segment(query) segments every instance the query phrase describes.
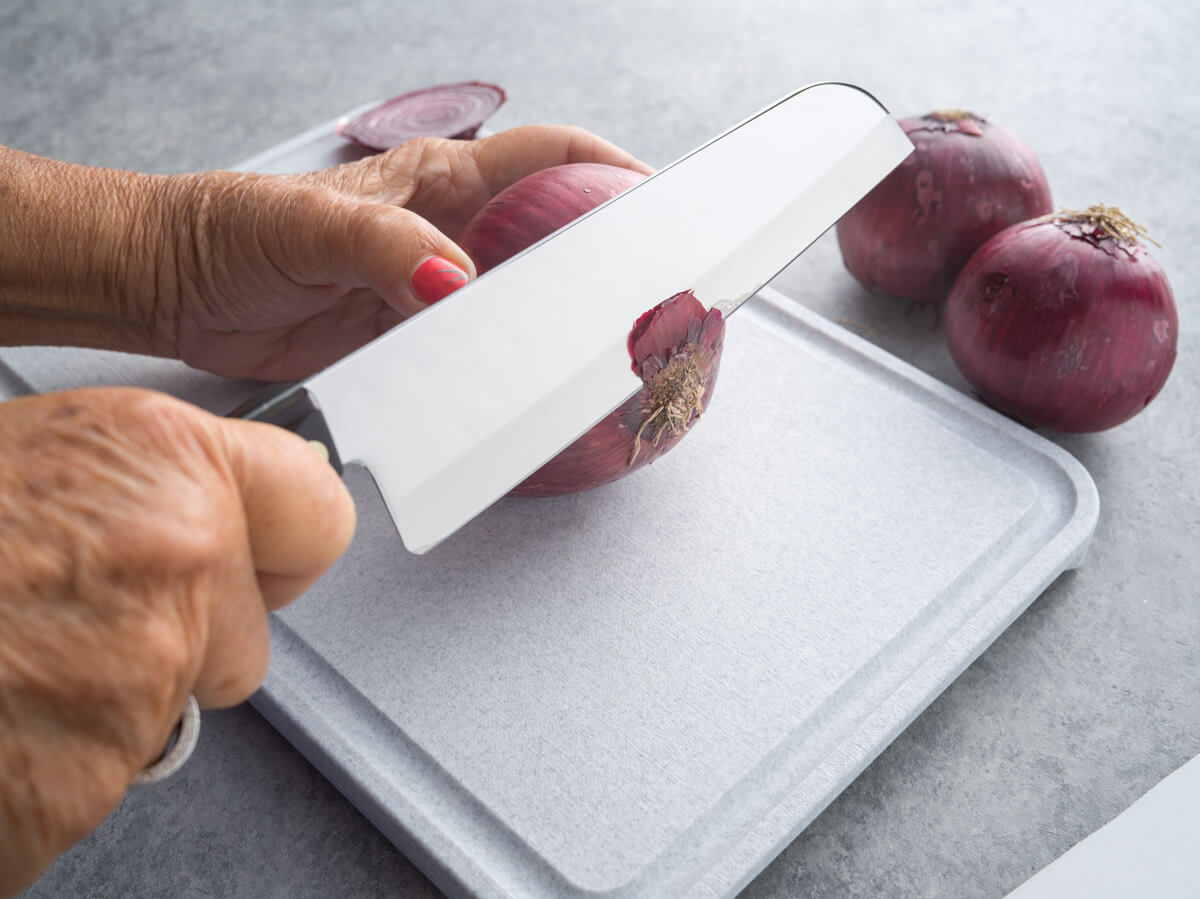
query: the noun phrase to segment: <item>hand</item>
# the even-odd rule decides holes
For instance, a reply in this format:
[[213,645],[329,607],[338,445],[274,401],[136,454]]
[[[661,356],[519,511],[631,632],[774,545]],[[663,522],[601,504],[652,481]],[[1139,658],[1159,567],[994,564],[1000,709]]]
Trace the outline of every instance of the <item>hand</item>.
[[24,887],[60,853],[99,824],[118,802],[135,774],[160,755],[191,691],[204,707],[236,705],[254,691],[266,673],[269,651],[267,613],[298,597],[346,549],[354,528],[354,507],[338,476],[300,437],[270,425],[219,418],[153,391],[104,388],[0,402],[0,773],[0,896]]
[[67,164],[0,148],[0,345],[67,344],[172,356],[222,375],[293,381],[320,369],[372,339],[427,305],[411,284],[415,268],[432,256],[444,257],[471,277],[475,267],[454,241],[473,214],[502,189],[536,170],[569,162],[601,162],[649,173],[652,168],[581,128],[528,125],[472,142],[419,138],[389,152],[323,171],[286,176],[220,172],[159,176]]
[[530,125],[475,141],[417,139],[389,152],[324,171],[285,177],[210,172],[177,180],[172,186],[177,296],[158,300],[157,318],[174,328],[175,353],[187,363],[222,374],[291,381],[318,370],[381,334],[428,304],[413,288],[412,274],[431,255],[448,259],[473,278],[474,264],[454,241],[477,210],[506,186],[537,170],[566,162],[599,162],[652,171],[625,152],[578,128]]

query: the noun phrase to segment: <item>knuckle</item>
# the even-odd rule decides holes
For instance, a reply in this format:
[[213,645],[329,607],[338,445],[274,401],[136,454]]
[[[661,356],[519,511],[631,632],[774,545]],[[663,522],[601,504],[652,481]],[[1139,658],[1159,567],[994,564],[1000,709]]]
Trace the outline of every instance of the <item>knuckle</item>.
[[163,737],[176,723],[181,699],[187,694],[199,671],[205,642],[204,626],[189,620],[192,616],[179,603],[174,609],[153,611],[146,610],[130,628],[123,646],[129,657],[126,676],[119,679],[125,714],[128,753],[138,768],[161,752]]
[[445,146],[449,143],[448,139],[428,136],[421,136],[412,139],[402,146],[409,148],[418,161],[423,161],[431,157],[440,157]]
[[124,403],[118,426],[137,448],[124,465],[130,476],[109,510],[104,543],[113,572],[135,568],[150,575],[171,572],[179,576],[217,567],[228,556],[231,541],[238,539],[237,526],[242,520],[233,507],[231,464],[222,449],[216,430],[202,410],[169,396],[151,391],[136,391]]
[[153,439],[160,446],[172,447],[187,443],[190,437],[204,430],[199,409],[163,393],[146,390],[130,390],[119,410],[119,425],[129,433],[140,434]]
[[212,679],[208,692],[215,697],[217,705],[228,706],[235,705],[245,700],[255,693],[266,677],[270,657],[266,653],[243,658],[237,666],[228,668]]
[[129,641],[140,657],[139,670],[156,673],[144,689],[151,694],[148,698],[163,703],[169,701],[177,690],[178,684],[185,682],[190,672],[195,668],[198,652],[197,641],[187,635],[187,629],[179,620],[169,620],[177,616],[157,615],[145,615]]
[[432,152],[433,138],[417,137],[397,147],[392,148],[377,156],[375,165],[380,179],[380,192],[386,192],[390,197],[395,191],[408,189],[414,174],[418,169],[422,160]]

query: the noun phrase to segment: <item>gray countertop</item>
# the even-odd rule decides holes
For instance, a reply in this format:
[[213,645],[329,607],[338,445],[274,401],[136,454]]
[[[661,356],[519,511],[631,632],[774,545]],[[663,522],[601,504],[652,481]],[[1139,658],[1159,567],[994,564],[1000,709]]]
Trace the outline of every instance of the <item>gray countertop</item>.
[[[1107,433],[1074,437],[1050,436],[1087,466],[1100,490],[1101,518],[1086,566],[1062,577],[778,858],[746,889],[744,896],[1001,896],[1080,841],[1200,751],[1200,553],[1200,366],[1194,354],[1200,319],[1196,155],[1200,147],[1200,85],[1191,62],[1200,9],[1179,4],[911,4],[755,2],[466,3],[292,2],[69,3],[64,0],[11,0],[0,9],[0,143],[70,161],[162,172],[228,166],[367,100],[432,83],[475,78],[502,84],[510,95],[491,127],[537,122],[578,123],[661,165],[798,85],[817,80],[849,80],[871,89],[899,116],[958,106],[986,113],[1035,147],[1061,206],[1115,203],[1149,226],[1176,294],[1181,326],[1178,363],[1163,393],[1139,417]],[[61,858],[29,896],[438,896],[436,889],[248,706],[206,714],[199,750],[177,779],[129,797],[99,830]],[[930,310],[866,295],[844,271],[828,235],[778,279],[777,287],[957,389],[965,389]]]

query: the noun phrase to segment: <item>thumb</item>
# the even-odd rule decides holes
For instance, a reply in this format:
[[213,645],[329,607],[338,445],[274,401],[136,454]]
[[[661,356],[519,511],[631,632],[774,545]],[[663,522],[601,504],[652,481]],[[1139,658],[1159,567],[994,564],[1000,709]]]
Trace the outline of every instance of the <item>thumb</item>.
[[456,243],[419,215],[407,209],[382,203],[362,201],[335,195],[339,214],[329,214],[330,194],[323,191],[319,211],[313,216],[318,226],[308,230],[310,248],[305,257],[306,274],[311,282],[371,288],[403,316],[412,315],[467,283],[476,273],[474,263]]
[[266,612],[278,609],[303,594],[347,548],[354,532],[355,514],[352,499],[330,465],[299,436],[267,423],[215,418],[214,422],[231,478],[242,502],[246,542],[242,555],[233,555],[218,589],[220,600],[212,603],[208,615],[208,636],[202,665],[192,690],[204,707],[234,705],[254,691],[265,676],[271,649]]
[[236,485],[242,499],[252,559],[268,609],[276,609],[297,597],[323,574],[350,544],[355,528],[356,515],[353,502],[344,484],[323,455],[317,453],[303,438],[273,424],[224,418],[217,422]]

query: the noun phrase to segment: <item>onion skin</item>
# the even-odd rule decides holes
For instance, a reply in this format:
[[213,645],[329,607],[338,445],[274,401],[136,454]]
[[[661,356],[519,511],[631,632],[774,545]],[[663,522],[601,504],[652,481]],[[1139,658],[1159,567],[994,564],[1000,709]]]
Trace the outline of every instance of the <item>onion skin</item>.
[[1164,385],[1175,361],[1178,323],[1173,293],[1161,268],[1140,243],[1108,236],[1095,227],[1077,221],[1041,221],[1014,225],[992,238],[973,255],[952,286],[944,314],[946,336],[954,362],[986,403],[1027,425],[1072,433],[1099,431],[1119,425],[1146,407]]
[[[653,462],[677,445],[710,402],[716,384],[724,338],[724,320],[718,309],[707,310],[691,291],[683,291],[656,305],[631,323],[628,344],[633,371],[643,379],[643,388],[510,492],[517,497],[549,497],[581,492],[615,481]],[[588,162],[552,167],[530,175],[498,194],[469,222],[457,241],[474,261],[480,275],[643,179],[642,174],[621,168]],[[571,300],[570,285],[564,285],[564,303]]]
[[596,163],[575,163],[550,167],[527,176],[499,193],[474,216],[457,241],[476,264],[478,274],[482,274],[643,179],[644,175],[628,169]]
[[[546,497],[582,492],[619,479],[655,461],[677,445],[710,402],[716,384],[724,338],[724,321],[718,309],[706,310],[689,290],[676,295],[640,317],[630,338],[631,350],[636,344],[652,345],[657,349],[642,357],[634,356],[634,368],[645,383],[639,391],[512,491],[513,496]],[[690,362],[695,363],[700,404],[696,409],[685,409],[686,425],[676,430],[666,429],[655,439],[658,421],[648,421],[653,411],[654,376]],[[641,327],[641,340],[634,336]]]
[[938,112],[898,120],[916,150],[844,216],[835,229],[846,268],[867,290],[916,302],[937,303],[943,302],[958,272],[978,247],[1005,227],[1049,213],[1053,209],[1047,178],[1033,151],[1013,133],[978,116],[959,112]]

